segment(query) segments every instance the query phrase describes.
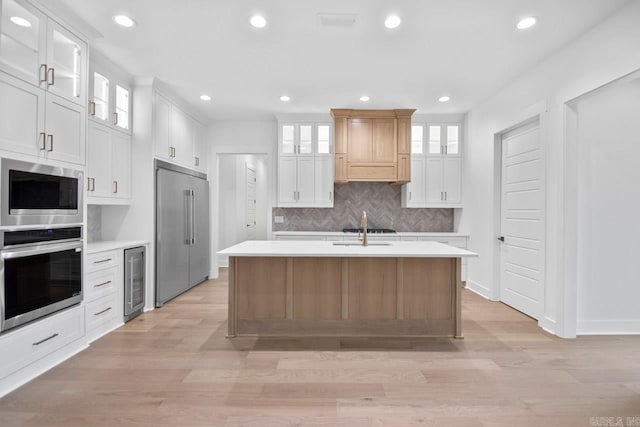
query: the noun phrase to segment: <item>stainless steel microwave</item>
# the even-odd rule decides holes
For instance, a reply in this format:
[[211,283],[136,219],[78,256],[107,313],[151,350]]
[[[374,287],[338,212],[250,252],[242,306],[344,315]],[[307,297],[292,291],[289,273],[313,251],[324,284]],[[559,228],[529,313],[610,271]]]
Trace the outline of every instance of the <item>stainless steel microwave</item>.
[[34,225],[78,224],[83,223],[83,175],[82,171],[3,158],[1,162],[0,189],[0,225],[5,226]]

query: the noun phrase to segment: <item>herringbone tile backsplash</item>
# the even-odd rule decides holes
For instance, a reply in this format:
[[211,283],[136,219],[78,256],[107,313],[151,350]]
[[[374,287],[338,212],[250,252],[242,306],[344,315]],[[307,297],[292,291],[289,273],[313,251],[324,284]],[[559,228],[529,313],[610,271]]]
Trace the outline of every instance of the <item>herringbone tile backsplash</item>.
[[368,224],[369,228],[390,228],[397,231],[414,232],[453,232],[453,209],[401,209],[401,187],[397,185],[390,185],[386,183],[364,182],[355,182],[335,186],[334,208],[273,208],[273,216],[284,216],[284,223],[280,224],[273,223],[273,231],[340,231],[344,228],[354,228],[359,227],[362,210],[367,212]]

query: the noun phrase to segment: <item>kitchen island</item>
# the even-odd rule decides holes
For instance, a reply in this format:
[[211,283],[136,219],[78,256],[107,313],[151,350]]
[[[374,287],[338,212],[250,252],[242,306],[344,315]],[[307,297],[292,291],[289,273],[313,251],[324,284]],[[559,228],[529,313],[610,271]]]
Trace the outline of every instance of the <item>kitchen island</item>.
[[219,252],[229,256],[229,279],[228,336],[433,336],[462,337],[460,293],[461,283],[461,258],[477,256],[473,252],[436,242],[418,241],[371,242],[367,247],[353,242],[303,241],[246,241]]

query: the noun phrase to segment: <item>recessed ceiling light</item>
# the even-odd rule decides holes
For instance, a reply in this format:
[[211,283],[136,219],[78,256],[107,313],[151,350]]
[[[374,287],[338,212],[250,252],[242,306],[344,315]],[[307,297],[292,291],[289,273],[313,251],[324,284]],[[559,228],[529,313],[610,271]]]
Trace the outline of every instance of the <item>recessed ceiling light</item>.
[[443,96],[439,98],[438,101],[442,103],[447,102],[451,99],[450,98],[449,96]]
[[263,28],[266,26],[267,22],[265,18],[263,16],[259,15],[255,15],[250,18],[250,22],[253,27],[258,28]]
[[285,95],[282,96],[281,95],[279,99],[284,102],[286,102],[290,101],[291,98],[289,96]]
[[360,101],[364,102],[368,102],[370,99],[370,97],[365,95],[364,95],[360,97]]
[[386,18],[385,23],[384,23],[386,28],[393,29],[398,27],[401,23],[401,19],[399,16],[395,15],[391,15]]
[[199,96],[202,101],[210,101],[211,99],[211,97],[209,95],[203,94]]
[[22,27],[31,27],[32,24],[26,19],[21,17],[20,17],[15,16],[10,18],[10,21],[15,24]]
[[535,17],[526,17],[522,19],[516,25],[517,29],[521,30],[529,28],[535,25],[537,21]]
[[125,15],[117,15],[113,17],[113,20],[119,25],[129,28],[134,26],[135,25],[135,21],[131,18]]

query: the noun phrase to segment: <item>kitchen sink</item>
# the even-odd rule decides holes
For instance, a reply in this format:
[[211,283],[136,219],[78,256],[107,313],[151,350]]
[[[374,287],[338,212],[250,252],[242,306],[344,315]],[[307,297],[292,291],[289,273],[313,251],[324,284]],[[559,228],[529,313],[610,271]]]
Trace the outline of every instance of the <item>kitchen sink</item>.
[[[334,240],[333,245],[338,246],[362,246],[362,242],[352,241],[335,241]],[[389,246],[393,244],[390,242],[379,241],[376,241],[372,242],[368,242],[368,246]]]

